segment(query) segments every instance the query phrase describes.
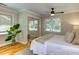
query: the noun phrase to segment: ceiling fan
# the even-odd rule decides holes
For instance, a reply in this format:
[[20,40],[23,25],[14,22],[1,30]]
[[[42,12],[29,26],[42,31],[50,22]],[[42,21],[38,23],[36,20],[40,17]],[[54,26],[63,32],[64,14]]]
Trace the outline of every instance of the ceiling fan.
[[56,14],[65,13],[63,11],[59,12],[55,12],[54,9],[55,8],[51,8],[52,11],[50,12],[52,17],[53,16]]

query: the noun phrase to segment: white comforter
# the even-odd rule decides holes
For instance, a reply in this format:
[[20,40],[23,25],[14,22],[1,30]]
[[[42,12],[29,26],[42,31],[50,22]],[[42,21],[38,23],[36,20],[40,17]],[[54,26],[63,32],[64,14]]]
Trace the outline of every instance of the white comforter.
[[47,46],[43,43],[33,40],[32,44],[31,42],[30,50],[32,50],[34,54],[44,55],[48,52],[46,52],[46,47],[44,46]]
[[44,41],[44,39],[41,43],[41,41],[33,40],[32,44],[31,45],[30,50],[33,50],[33,53],[41,55],[66,55],[79,54],[79,46],[70,44],[71,43],[67,43],[64,39],[64,36],[55,35],[54,37],[49,38],[49,39]]
[[79,46],[70,44],[71,43],[67,43],[64,39],[64,36],[55,36],[49,40],[45,42],[45,44],[47,47],[46,51],[47,49],[47,54],[51,55],[49,54],[54,55],[56,55],[54,54],[59,55],[68,55],[79,54]]

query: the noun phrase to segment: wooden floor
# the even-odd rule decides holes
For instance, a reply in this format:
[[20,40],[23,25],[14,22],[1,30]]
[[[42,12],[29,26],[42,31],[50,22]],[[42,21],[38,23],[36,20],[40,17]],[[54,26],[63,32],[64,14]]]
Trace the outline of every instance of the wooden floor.
[[[0,47],[0,55],[13,55],[17,52],[25,48],[31,47],[30,46],[32,40],[30,38],[27,44],[23,44],[19,42],[17,42],[14,44],[10,44]],[[30,52],[28,53],[32,54],[32,52]]]
[[21,50],[29,46],[26,45],[18,42],[14,43],[16,44],[10,44],[0,47],[0,55],[12,55]]

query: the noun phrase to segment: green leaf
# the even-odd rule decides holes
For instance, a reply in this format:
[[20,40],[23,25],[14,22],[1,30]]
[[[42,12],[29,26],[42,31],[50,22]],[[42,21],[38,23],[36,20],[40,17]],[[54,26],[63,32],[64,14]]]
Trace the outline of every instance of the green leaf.
[[15,33],[20,33],[22,31],[20,30],[19,30]]
[[8,36],[8,38],[4,41],[8,41],[11,40],[12,36]]
[[18,29],[20,25],[21,24],[17,24],[13,26],[13,28]]
[[14,27],[10,27],[10,31],[14,31],[16,29]]
[[15,24],[17,25],[13,25],[12,27],[9,28],[11,29],[6,31],[8,32],[7,39],[4,41],[7,41],[12,40],[10,39],[17,37],[15,36],[21,32],[21,30],[18,30],[20,25],[21,24]]

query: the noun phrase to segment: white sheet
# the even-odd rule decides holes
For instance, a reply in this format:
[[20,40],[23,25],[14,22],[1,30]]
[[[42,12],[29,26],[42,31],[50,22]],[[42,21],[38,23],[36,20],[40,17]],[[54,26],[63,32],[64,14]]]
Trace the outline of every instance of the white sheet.
[[79,54],[79,46],[70,44],[70,43],[65,42],[64,37],[65,36],[56,35],[53,37],[49,38],[49,39],[44,41],[43,39],[43,42],[35,40],[33,40],[33,42],[31,44],[30,50],[33,50],[33,53],[41,55],[67,55],[71,54],[69,55],[75,54]]

